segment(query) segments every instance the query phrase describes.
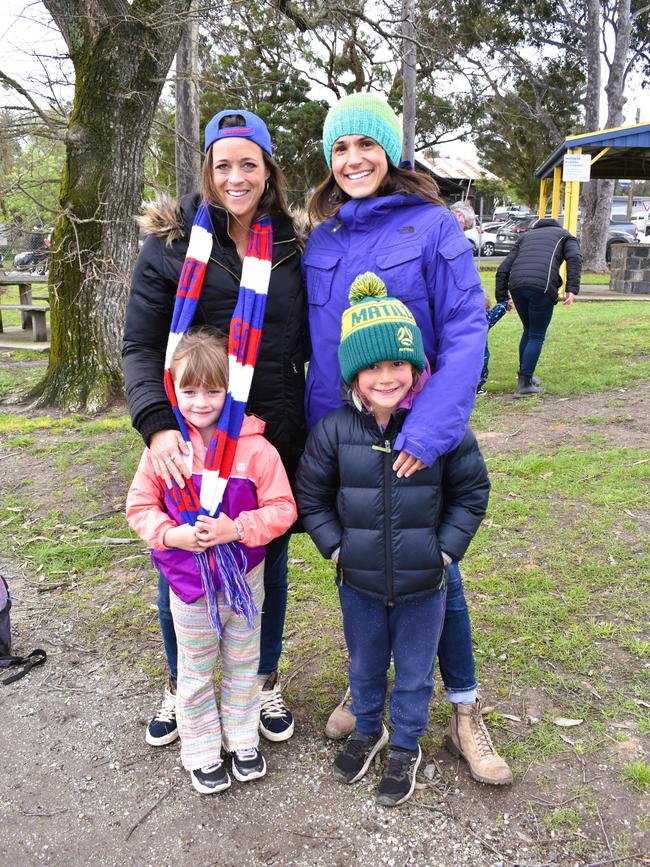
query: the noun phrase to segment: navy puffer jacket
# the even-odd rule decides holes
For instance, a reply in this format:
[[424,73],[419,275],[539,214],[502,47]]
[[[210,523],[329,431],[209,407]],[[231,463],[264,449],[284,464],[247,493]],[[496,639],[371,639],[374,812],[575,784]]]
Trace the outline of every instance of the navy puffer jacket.
[[562,282],[560,267],[565,260],[567,264],[567,276],[566,291],[575,294],[579,293],[582,259],[579,244],[573,235],[561,227],[557,221],[549,218],[539,220],[522,238],[498,268],[496,276],[496,289],[495,294],[497,302],[504,302],[508,300],[508,291],[530,288],[544,293],[556,303],[559,289]]
[[406,411],[400,410],[394,414],[385,432],[381,431],[372,415],[347,406],[330,414],[320,421],[309,435],[296,480],[296,496],[303,525],[324,557],[329,558],[339,546],[338,577],[340,581],[389,605],[431,595],[444,586],[443,550],[455,561],[463,557],[485,514],[489,495],[488,474],[474,435],[468,430],[458,447],[408,478],[398,478],[392,468],[397,455],[392,447],[405,419]]

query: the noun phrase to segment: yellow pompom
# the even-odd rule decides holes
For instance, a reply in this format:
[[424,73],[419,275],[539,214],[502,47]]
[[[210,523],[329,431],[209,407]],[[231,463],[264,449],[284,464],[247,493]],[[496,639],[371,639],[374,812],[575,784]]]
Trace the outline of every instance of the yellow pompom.
[[365,300],[368,298],[376,298],[387,297],[387,292],[385,284],[377,275],[372,272],[367,272],[357,276],[350,287],[349,297],[350,303],[357,303]]

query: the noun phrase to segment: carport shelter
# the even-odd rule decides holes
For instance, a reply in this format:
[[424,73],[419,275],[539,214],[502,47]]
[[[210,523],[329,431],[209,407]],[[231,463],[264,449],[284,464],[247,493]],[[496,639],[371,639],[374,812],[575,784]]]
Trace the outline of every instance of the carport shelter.
[[[544,216],[550,193],[552,216],[557,219],[559,215],[560,193],[564,156],[568,154],[587,154],[591,156],[591,179],[650,179],[650,123],[638,124],[567,137],[535,171],[534,177],[540,180],[539,217]],[[577,228],[580,181],[565,182],[564,213],[564,227],[575,236]]]

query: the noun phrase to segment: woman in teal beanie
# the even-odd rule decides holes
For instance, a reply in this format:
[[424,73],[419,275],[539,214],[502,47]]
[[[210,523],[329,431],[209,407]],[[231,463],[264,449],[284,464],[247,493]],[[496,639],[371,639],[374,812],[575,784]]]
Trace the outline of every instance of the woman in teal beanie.
[[[337,354],[343,310],[347,307],[349,286],[357,275],[371,270],[383,280],[390,295],[406,304],[421,332],[424,350],[431,373],[394,444],[395,459],[392,468],[398,477],[413,475],[457,447],[466,433],[482,365],[486,334],[484,296],[469,244],[456,220],[441,200],[434,180],[400,165],[402,146],[401,124],[386,101],[369,92],[346,95],[330,109],[323,128],[323,151],[330,172],[309,201],[309,214],[315,227],[306,246],[302,267],[307,290],[312,351],[306,383],[306,411],[309,428],[343,403]],[[445,621],[439,651],[441,674],[453,712],[448,746],[467,760],[473,778],[491,784],[511,783],[511,770],[495,751],[481,716],[474,670],[470,622],[458,565],[452,562],[447,569],[448,585]],[[341,736],[354,728],[354,697],[350,714],[343,702],[328,723],[329,733]]]

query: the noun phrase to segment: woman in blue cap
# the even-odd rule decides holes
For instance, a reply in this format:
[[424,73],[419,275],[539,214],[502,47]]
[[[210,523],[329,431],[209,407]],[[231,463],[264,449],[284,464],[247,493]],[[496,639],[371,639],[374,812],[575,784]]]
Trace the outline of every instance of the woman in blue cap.
[[[238,297],[244,256],[252,222],[266,214],[272,221],[272,267],[259,352],[246,411],[266,421],[265,436],[277,449],[292,483],[305,440],[303,329],[305,302],[300,273],[300,248],[286,201],[286,180],[273,158],[271,138],[264,122],[252,112],[228,108],[212,118],[205,129],[205,153],[200,192],[182,197],[177,204],[165,197],[147,206],[140,223],[148,235],[135,266],[127,311],[123,345],[125,388],[131,420],[150,450],[156,472],[169,487],[172,477],[180,486],[189,472],[182,458],[185,447],[163,386],[165,350],[179,278],[184,264],[200,269],[202,288],[194,325],[213,325],[227,334]],[[293,734],[293,718],[283,701],[277,673],[286,611],[289,532],[267,546],[264,579],[265,588],[259,673],[261,689],[260,731],[268,740],[283,741]],[[176,641],[169,603],[169,585],[160,575],[157,606],[171,679],[160,709],[147,726],[146,741],[154,746],[165,745],[178,737],[175,713]],[[201,201],[207,202],[211,232],[207,233],[210,249],[197,252],[187,247]]]
[[[358,93],[344,97],[330,109],[323,127],[323,149],[330,172],[309,203],[310,218],[317,224],[308,241],[303,259],[303,271],[307,288],[310,331],[314,336],[306,387],[306,413],[309,428],[343,403],[337,358],[342,314],[348,303],[348,288],[358,274],[369,271],[381,277],[389,293],[406,304],[420,330],[431,375],[415,402],[394,445],[393,471],[400,477],[412,475],[457,447],[466,433],[481,370],[486,336],[484,296],[469,244],[456,220],[440,199],[436,185],[428,176],[401,167],[402,135],[399,119],[385,101],[371,93]],[[486,783],[501,784],[512,782],[511,771],[495,750],[481,716],[475,677],[469,617],[458,566],[448,559],[448,585],[445,622],[439,649],[440,672],[453,710],[448,747],[466,759],[473,777]],[[354,727],[354,695],[350,711],[343,702],[328,723],[330,736],[348,734]]]

